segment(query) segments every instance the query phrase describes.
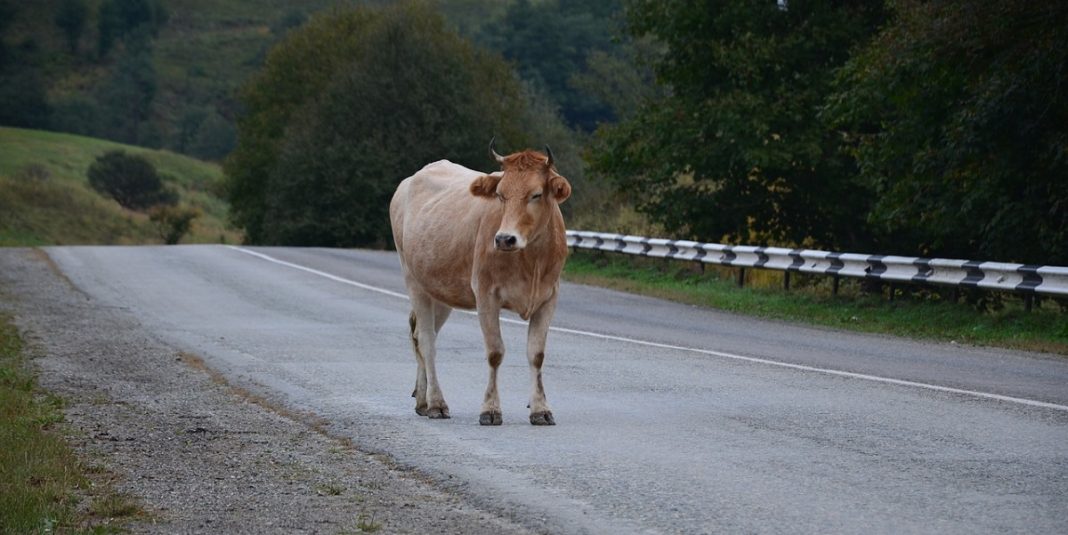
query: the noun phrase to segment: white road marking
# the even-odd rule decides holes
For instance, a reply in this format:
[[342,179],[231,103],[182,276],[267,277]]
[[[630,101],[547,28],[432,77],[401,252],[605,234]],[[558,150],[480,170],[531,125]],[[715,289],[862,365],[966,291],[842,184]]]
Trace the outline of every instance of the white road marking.
[[[991,393],[948,387],[932,384],[837,370],[796,364],[705,349],[656,342],[560,327],[549,327],[552,331],[607,340],[622,342],[650,347],[703,354],[728,359],[850,378],[895,385],[926,389],[940,392],[972,396],[988,399],[1068,412],[1068,406],[1064,405]],[[402,299],[409,300],[408,295],[382,288],[357,282],[308,267],[278,259],[265,254],[234,246],[226,246],[232,249],[280,265],[326,278],[330,280],[362,289]],[[501,317],[502,322],[521,325],[528,325],[526,321]],[[473,311],[459,310],[470,315],[478,315]]]

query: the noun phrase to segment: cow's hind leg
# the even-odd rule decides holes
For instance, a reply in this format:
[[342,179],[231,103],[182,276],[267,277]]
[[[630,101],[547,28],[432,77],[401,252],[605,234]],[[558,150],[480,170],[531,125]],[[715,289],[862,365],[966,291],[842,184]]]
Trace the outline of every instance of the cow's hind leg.
[[416,384],[411,397],[416,399],[415,413],[426,417],[428,408],[426,394],[427,386],[425,362],[420,349],[416,329],[418,321],[414,309],[409,315],[410,335],[417,362],[417,375]]
[[[425,363],[419,348],[416,329],[417,321],[416,315],[413,309],[410,315],[409,321],[411,338],[418,365],[416,384],[411,397],[416,398],[416,413],[426,417],[428,413],[428,406],[426,394],[427,390],[427,380]],[[434,314],[435,334],[438,333],[450,314],[452,309],[439,303],[434,303]]]
[[435,364],[436,350],[435,345],[436,333],[450,312],[448,308],[434,302],[428,295],[412,295],[413,310],[410,319],[414,318],[414,323],[411,327],[414,347],[421,371],[417,374],[416,393],[416,412],[432,419],[450,418],[449,411],[438,383]]
[[532,393],[529,406],[530,410],[530,424],[535,425],[555,425],[555,421],[547,403],[542,380],[541,368],[544,361],[544,353],[549,325],[554,313],[556,302],[556,294],[541,306],[531,318],[528,328],[527,354],[530,367],[532,384]]

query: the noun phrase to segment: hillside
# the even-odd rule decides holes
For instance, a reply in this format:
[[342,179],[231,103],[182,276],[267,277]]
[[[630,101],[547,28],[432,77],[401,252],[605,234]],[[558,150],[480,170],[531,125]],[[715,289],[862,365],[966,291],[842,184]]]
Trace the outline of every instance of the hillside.
[[[84,0],[87,10],[84,29],[73,50],[54,21],[62,1],[0,2],[0,39],[0,68],[9,89],[0,88],[0,97],[22,98],[42,107],[39,112],[20,117],[18,109],[0,114],[0,125],[41,128],[83,134],[145,146],[157,147],[212,160],[221,159],[234,144],[233,122],[238,113],[235,97],[239,86],[259,68],[267,50],[291,28],[301,23],[313,12],[342,2],[335,0],[239,0],[220,2],[205,0],[159,0],[158,5],[165,18],[149,40],[137,44],[131,37],[119,37],[109,51],[101,55],[99,21],[103,0]],[[27,94],[39,94],[44,100],[27,99]]]
[[158,243],[162,241],[155,226],[145,214],[126,210],[113,201],[102,197],[88,186],[86,172],[95,158],[107,151],[122,150],[143,156],[153,163],[168,184],[178,192],[181,204],[199,209],[202,215],[194,221],[192,231],[183,239],[183,243],[240,242],[241,234],[227,226],[227,205],[213,193],[222,176],[219,166],[165,151],[151,150],[102,140],[66,134],[0,127],[0,246],[67,244],[129,244]]
[[[168,150],[219,162],[236,144],[235,122],[241,111],[238,101],[238,90],[261,68],[268,51],[288,33],[318,13],[351,5],[389,3],[383,0],[99,0],[36,0],[32,2],[0,1],[0,121],[1,125],[62,131]],[[440,0],[432,3],[461,35],[507,58],[527,84],[571,125],[582,123],[586,132],[612,115],[595,94],[572,84],[572,76],[589,76],[586,65],[587,53],[618,48],[611,40],[618,0],[575,2],[475,0]],[[57,23],[62,7],[73,3],[84,7],[79,32],[73,40]],[[104,12],[121,4],[130,13],[112,30],[115,34],[106,48],[102,44]],[[581,85],[603,86],[600,80],[584,79]]]

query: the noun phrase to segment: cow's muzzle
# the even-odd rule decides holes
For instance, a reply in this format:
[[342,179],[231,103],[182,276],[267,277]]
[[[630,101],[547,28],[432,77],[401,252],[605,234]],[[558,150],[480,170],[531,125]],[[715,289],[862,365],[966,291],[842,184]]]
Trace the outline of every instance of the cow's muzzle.
[[495,235],[494,242],[495,248],[500,251],[507,252],[515,251],[520,248],[518,239],[515,235],[506,233],[499,233]]

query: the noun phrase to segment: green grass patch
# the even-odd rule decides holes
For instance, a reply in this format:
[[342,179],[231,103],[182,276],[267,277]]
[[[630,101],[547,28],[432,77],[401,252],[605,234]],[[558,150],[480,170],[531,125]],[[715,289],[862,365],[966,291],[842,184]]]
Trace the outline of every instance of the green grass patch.
[[[124,520],[144,513],[135,498],[115,492],[106,480],[95,485],[91,484],[90,477],[107,478],[107,470],[83,466],[56,427],[63,419],[64,401],[60,398],[39,390],[28,368],[21,339],[9,316],[0,314],[0,533],[117,533]],[[79,507],[79,502],[88,497],[87,507]]]
[[146,157],[164,177],[164,181],[179,193],[181,204],[195,208],[201,212],[183,243],[240,242],[241,234],[227,224],[227,204],[216,195],[223,175],[219,166],[166,151],[151,150],[83,136],[31,130],[0,127],[0,246],[68,245],[73,244],[134,244],[161,243],[162,239],[156,227],[145,214],[124,209],[116,203],[99,195],[88,186],[87,171],[93,161],[107,151],[120,150]]
[[594,285],[753,316],[850,330],[989,346],[1068,354],[1068,314],[1055,302],[1045,299],[1030,312],[1025,311],[1021,300],[1012,296],[1005,297],[999,310],[982,310],[970,304],[949,302],[940,293],[927,290],[899,290],[892,302],[886,293],[866,293],[859,281],[842,279],[839,295],[832,295],[829,277],[801,276],[793,274],[793,288],[787,292],[782,289],[782,272],[749,269],[745,288],[736,286],[734,269],[707,266],[704,274],[698,272],[693,263],[630,257],[619,255],[577,252],[569,258],[564,274],[567,281]]
[[80,474],[78,461],[61,437],[47,430],[62,418],[61,405],[55,398],[42,398],[35,393],[35,383],[24,362],[21,340],[8,317],[0,316],[0,525],[9,533],[48,533],[64,526],[74,526],[78,521],[73,490],[87,485],[87,480]]

